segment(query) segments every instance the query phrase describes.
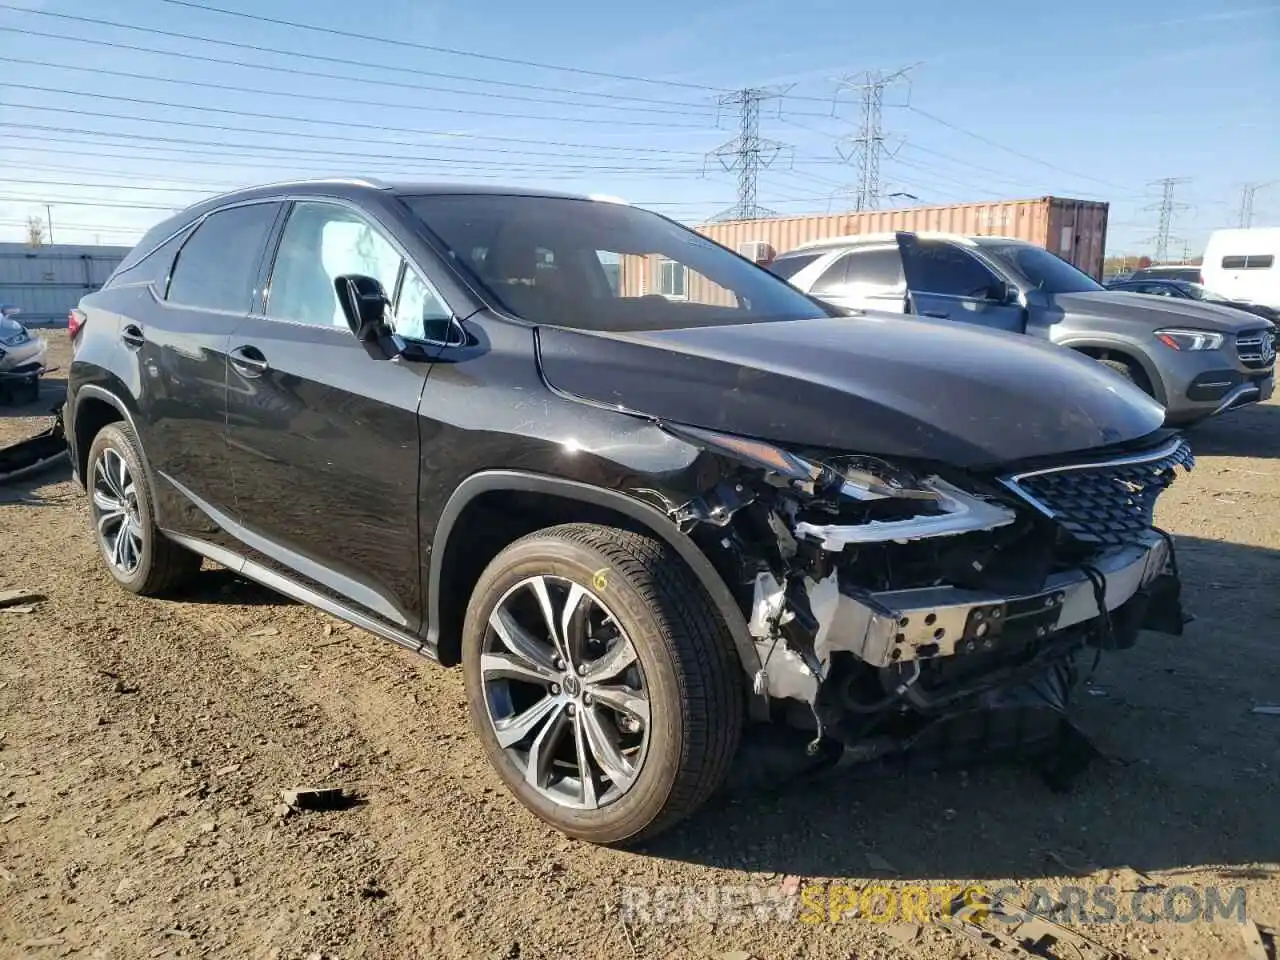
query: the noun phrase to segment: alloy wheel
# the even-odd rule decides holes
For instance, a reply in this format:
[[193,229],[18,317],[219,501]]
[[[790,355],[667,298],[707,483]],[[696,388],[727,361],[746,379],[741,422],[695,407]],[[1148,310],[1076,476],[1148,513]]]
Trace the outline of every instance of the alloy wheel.
[[108,562],[118,571],[126,576],[132,576],[141,564],[143,545],[143,528],[138,506],[136,485],[126,460],[115,448],[105,447],[94,462],[91,474],[91,510],[98,538]]
[[480,671],[489,722],[498,743],[534,790],[545,799],[565,807],[590,810],[610,804],[631,789],[643,766],[649,744],[650,704],[643,671],[635,645],[599,597],[589,589],[564,577],[534,576],[506,591],[489,616],[481,658]]

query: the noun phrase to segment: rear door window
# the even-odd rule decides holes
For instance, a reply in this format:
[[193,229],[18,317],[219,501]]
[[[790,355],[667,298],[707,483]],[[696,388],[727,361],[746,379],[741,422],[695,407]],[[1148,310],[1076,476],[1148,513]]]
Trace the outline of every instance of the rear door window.
[[846,258],[848,263],[845,283],[858,286],[862,292],[870,294],[902,290],[905,286],[900,255],[896,246],[890,247],[883,247],[854,251]]
[[210,214],[198,226],[179,252],[171,274],[166,298],[174,304],[209,310],[243,313],[250,311],[255,282],[264,248],[278,211],[278,203],[260,203],[236,207]]

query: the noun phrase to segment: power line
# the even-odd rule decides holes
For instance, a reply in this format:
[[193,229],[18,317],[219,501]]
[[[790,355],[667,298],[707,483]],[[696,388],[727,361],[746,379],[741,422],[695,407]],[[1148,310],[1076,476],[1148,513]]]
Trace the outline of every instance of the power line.
[[[36,138],[6,133],[5,144],[25,140],[42,144],[63,143],[133,150],[135,154],[120,155],[94,150],[94,156],[106,158],[171,162],[178,158],[185,163],[220,166],[297,170],[299,165],[291,160],[296,154],[311,159],[342,162],[357,160],[354,169],[368,173],[377,171],[395,174],[409,173],[421,166],[460,164],[469,170],[489,168],[504,171],[535,170],[570,172],[642,173],[651,174],[675,173],[683,177],[702,175],[701,167],[660,164],[646,157],[621,166],[611,166],[585,162],[569,163],[560,162],[532,163],[464,157],[436,157],[418,154],[406,156],[382,152],[372,158],[365,152],[325,150],[231,141],[153,136],[141,145],[135,135],[70,127],[4,122],[0,122],[0,128],[39,131],[42,135]],[[521,151],[492,151],[518,154],[528,157],[573,158],[578,154],[558,153],[525,154]],[[195,153],[196,157],[136,156],[137,151],[152,153],[158,150],[180,154]],[[612,163],[624,163],[632,157],[592,157]],[[138,119],[114,114],[95,113],[93,116],[120,119]],[[232,161],[215,161],[209,157],[227,153]],[[284,165],[258,163],[253,160],[286,161]],[[49,135],[58,133],[78,134],[76,139]],[[265,156],[255,150],[279,151]],[[81,138],[91,136],[101,139],[87,142]],[[36,149],[30,152],[62,152]],[[122,143],[111,142],[111,138],[127,141]],[[183,144],[179,148],[168,144]]]
[[182,208],[177,207],[117,202],[113,201],[90,200],[67,198],[42,197],[38,198],[17,196],[0,195],[0,201],[34,204],[46,204],[111,208],[175,212]]
[[[434,77],[510,88],[569,94],[611,100],[705,109],[711,104],[686,103],[624,94],[590,91],[525,82],[500,80],[396,66],[371,61],[309,53],[236,41],[231,41],[110,20],[28,8],[0,2],[0,9],[97,26],[101,26],[255,52],[291,57],[352,68],[370,69],[409,75]],[[96,43],[144,52],[159,53],[207,62],[229,62],[192,54],[153,50],[118,43],[67,37],[61,38],[54,39],[72,39],[87,43]],[[314,74],[263,65],[236,63],[238,65],[267,70],[280,70],[340,80],[375,83],[379,81],[344,76],[332,77],[327,74]]]
[[[601,144],[582,144],[526,138],[502,137],[409,127],[394,127],[383,124],[363,122],[344,118],[330,120],[241,110],[136,97],[131,97],[5,81],[0,83],[0,87],[36,92],[63,94],[115,102],[258,119],[327,126],[397,132],[439,137],[550,145],[606,150],[632,150],[638,152],[692,156],[696,154],[660,148],[624,146]],[[649,121],[633,121],[634,124],[646,126],[669,126]],[[507,118],[528,119],[510,113]],[[300,135],[289,131],[283,132],[290,136]],[[31,109],[52,109],[45,107],[34,107]],[[260,134],[272,131],[255,131]],[[168,123],[173,121],[154,121]]]
[[1154,185],[1161,186],[1162,196],[1160,202],[1141,208],[1145,210],[1159,210],[1159,221],[1156,235],[1154,239],[1155,247],[1155,259],[1161,262],[1167,259],[1170,239],[1182,240],[1180,238],[1172,237],[1170,231],[1174,215],[1177,210],[1190,208],[1190,204],[1174,202],[1174,192],[1177,185],[1189,182],[1189,178],[1176,178],[1170,177],[1150,182]]
[[[258,136],[275,134],[292,138],[350,141],[350,137],[334,134],[319,134],[285,130],[269,130],[109,113],[101,111],[9,102],[6,107],[155,124],[251,134]],[[623,146],[600,144],[578,144],[563,141],[384,127],[371,124],[361,124],[372,129],[392,129],[400,132],[457,139],[538,145],[620,152],[643,153],[661,156],[700,157],[697,153],[659,148]],[[170,109],[234,114],[252,119],[266,119],[349,127],[356,124],[346,121],[305,120],[298,118],[136,98],[121,97],[84,91],[57,90],[29,85],[0,82],[0,87],[18,88],[161,107]],[[415,148],[429,147],[438,150],[482,150],[487,153],[512,153],[524,156],[556,156],[576,158],[590,156],[581,153],[561,154],[489,147],[458,146],[444,143],[425,144],[398,140],[367,140],[370,146],[399,146]],[[297,147],[271,148],[299,152]],[[367,151],[351,156],[367,156]],[[602,155],[595,159],[611,159]]]
[[973,132],[911,105],[905,107],[914,113],[964,135],[1021,158],[1053,170],[1083,179],[1099,183],[1112,188],[1122,190],[1127,189],[1114,183],[1064,168],[1050,162],[997,142],[980,134]]
[[149,184],[142,185],[86,182],[82,181],[60,181],[5,177],[4,181],[5,185],[14,184],[41,186],[68,187],[80,187],[94,189],[128,190],[133,191],[179,193],[195,193],[200,191],[200,187],[166,187]]
[[779,99],[785,95],[786,88],[745,88],[730,94],[726,94],[719,100],[722,105],[735,105],[739,108],[740,130],[737,136],[714,149],[707,157],[718,160],[724,170],[738,172],[737,204],[715,217],[722,220],[751,220],[770,216],[772,212],[758,205],[756,201],[759,170],[770,166],[788,145],[759,135],[759,117],[760,105],[764,100]]
[[[177,58],[182,60],[245,68],[295,76],[360,83],[399,89],[541,104],[559,105],[599,110],[625,110],[666,115],[673,109],[705,111],[710,118],[714,104],[655,100],[636,98],[641,103],[662,103],[661,107],[637,105],[624,96],[581,91],[578,96],[595,96],[623,102],[587,103],[577,100],[496,92],[491,90],[471,90],[366,77],[355,77],[269,64],[260,64],[236,59],[205,56],[113,41],[85,38],[0,25],[0,32],[64,42],[73,42],[108,48]],[[422,71],[426,75],[479,83],[499,83],[491,80]],[[93,69],[30,61],[9,60],[62,69]],[[200,82],[158,77],[169,82],[198,84]],[[307,96],[284,91],[273,92],[273,96]],[[289,52],[289,56],[307,56]],[[327,96],[313,98],[331,100]],[[364,105],[372,102],[359,100]],[[394,104],[399,107],[410,105]]]
[[376,43],[513,65],[565,72],[604,79],[650,84],[720,93],[722,89],[701,84],[609,72],[482,53],[395,38],[372,35],[260,15],[182,0],[158,0],[177,6],[345,38],[371,41]]
[[[967,169],[988,174],[1010,185],[1020,185],[1035,184],[1030,190],[1044,190],[1040,182],[1026,178],[1009,176],[1008,172],[981,165],[943,152],[933,147],[925,147],[912,143],[906,143],[903,148],[924,153],[936,158],[956,163]],[[1095,190],[1079,190],[1069,187],[1063,187],[1064,190],[1070,189],[1072,193],[1084,199],[1095,198],[1100,195]],[[899,158],[898,163],[905,162]]]
[[263,96],[273,96],[316,101],[332,104],[349,104],[359,106],[446,113],[499,118],[564,123],[577,123],[686,129],[705,129],[704,125],[664,122],[649,120],[631,120],[601,117],[574,117],[519,114],[470,108],[370,101],[364,98],[351,98],[273,90],[112,70],[99,67],[86,67],[9,57],[6,62],[10,63],[84,72],[101,76],[111,76]]

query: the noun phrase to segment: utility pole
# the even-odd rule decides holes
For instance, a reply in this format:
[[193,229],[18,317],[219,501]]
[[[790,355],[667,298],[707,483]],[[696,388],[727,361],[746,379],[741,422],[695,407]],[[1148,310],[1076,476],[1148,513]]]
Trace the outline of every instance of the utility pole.
[[1167,259],[1170,240],[1182,240],[1170,234],[1174,215],[1177,211],[1190,208],[1190,204],[1174,202],[1175,188],[1179,185],[1189,182],[1189,178],[1169,178],[1151,181],[1152,185],[1161,186],[1162,196],[1159,202],[1141,209],[1148,211],[1159,210],[1159,224],[1155,238],[1148,238],[1150,243],[1153,239],[1155,246],[1155,262],[1163,262]]
[[54,231],[53,222],[50,204],[46,204],[46,223],[50,245],[54,245]]
[[1259,183],[1246,183],[1242,188],[1238,222],[1240,228],[1251,228],[1254,210],[1254,199],[1258,190],[1280,183],[1280,179]]
[[757,205],[757,191],[759,171],[772,165],[789,145],[759,135],[760,104],[766,100],[779,99],[790,89],[790,85],[784,87],[764,88],[746,88],[721,96],[719,102],[721,106],[737,106],[739,114],[739,134],[706,155],[718,161],[725,171],[737,171],[738,177],[737,201],[735,205],[715,216],[713,220],[751,220],[772,216],[775,212]]
[[880,171],[881,156],[892,156],[885,146],[886,137],[883,128],[883,111],[886,88],[907,82],[906,76],[911,66],[888,74],[877,71],[867,71],[860,76],[845,76],[839,80],[836,94],[837,100],[841,91],[852,90],[859,94],[861,110],[860,124],[856,135],[844,138],[836,147],[841,158],[855,167],[857,179],[845,189],[854,196],[856,210],[878,209],[883,195]]

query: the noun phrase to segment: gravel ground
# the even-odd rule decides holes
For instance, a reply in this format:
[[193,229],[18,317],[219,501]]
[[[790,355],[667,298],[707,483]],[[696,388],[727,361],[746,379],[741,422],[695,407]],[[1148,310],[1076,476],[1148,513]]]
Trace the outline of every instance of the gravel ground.
[[[691,887],[705,904],[719,885],[793,889],[818,884],[1045,886],[1115,884],[1123,916],[1134,885],[1149,884],[1154,909],[1175,886],[1245,888],[1250,918],[1280,926],[1280,717],[1251,712],[1280,698],[1280,402],[1227,415],[1191,432],[1200,462],[1162,500],[1160,521],[1178,536],[1188,608],[1198,616],[1181,639],[1147,633],[1136,649],[1105,657],[1078,714],[1105,754],[1066,795],[1051,792],[1030,771],[1007,766],[866,783],[837,775],[802,787],[715,801],[704,813],[643,851],[620,853],[569,841],[539,824],[503,791],[468,732],[461,676],[209,566],[180,600],[139,600],[114,587],[89,537],[85,503],[64,473],[0,489],[0,590],[25,586],[45,595],[29,612],[0,613],[0,956],[292,958],[827,957],[988,957],[940,925],[759,919],[658,923],[620,913],[625,888]],[[1237,922],[1077,922],[1072,927],[1127,957],[1247,958]],[[281,815],[279,792],[298,784],[344,785],[362,798],[348,810]],[[0,444],[30,434],[48,421],[36,415],[60,400],[62,371],[46,380],[41,405],[0,407]],[[68,363],[65,341],[53,332],[53,363]]]

